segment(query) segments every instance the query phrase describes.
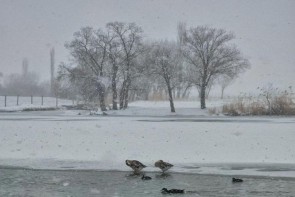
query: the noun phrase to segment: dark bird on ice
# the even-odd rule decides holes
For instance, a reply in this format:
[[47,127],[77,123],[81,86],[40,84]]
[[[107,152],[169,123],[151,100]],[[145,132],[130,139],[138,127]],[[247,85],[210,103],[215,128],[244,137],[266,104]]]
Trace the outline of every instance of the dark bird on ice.
[[161,193],[164,194],[181,194],[185,193],[184,190],[178,189],[172,189],[168,190],[167,188],[162,188]]
[[148,176],[143,175],[141,179],[144,180],[151,180],[152,178]]
[[145,165],[140,162],[136,160],[126,160],[125,162],[127,166],[131,167],[136,173],[140,172],[142,169],[146,167]]
[[163,173],[172,167],[173,167],[173,165],[167,162],[165,162],[162,160],[157,160],[159,161],[155,162],[155,167],[157,167],[161,169]]
[[243,182],[243,180],[238,178],[232,178],[232,182],[235,183],[239,183]]

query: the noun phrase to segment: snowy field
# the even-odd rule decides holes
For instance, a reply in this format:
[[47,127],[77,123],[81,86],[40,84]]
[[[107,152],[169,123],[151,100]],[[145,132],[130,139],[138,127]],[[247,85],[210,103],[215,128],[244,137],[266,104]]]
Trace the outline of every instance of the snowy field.
[[153,167],[153,163],[160,159],[175,164],[170,172],[177,172],[207,174],[249,175],[266,176],[295,177],[295,117],[239,117],[209,116],[207,111],[200,110],[197,102],[176,102],[176,115],[171,115],[168,102],[137,102],[131,104],[130,109],[116,112],[109,112],[108,116],[94,115],[90,116],[88,111],[67,111],[33,112],[0,113],[0,165],[9,166],[17,166],[40,169],[86,169],[131,171],[125,164],[125,159],[137,159],[148,166],[145,171],[158,172],[159,170]]

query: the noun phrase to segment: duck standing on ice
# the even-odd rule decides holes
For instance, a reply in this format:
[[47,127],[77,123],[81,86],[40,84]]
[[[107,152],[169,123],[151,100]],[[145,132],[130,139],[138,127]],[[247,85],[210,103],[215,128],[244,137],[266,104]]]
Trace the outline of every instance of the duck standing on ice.
[[140,162],[136,160],[126,160],[125,162],[127,166],[131,167],[134,171],[135,173],[139,173],[142,169],[146,167],[145,165]]
[[157,160],[159,161],[155,162],[155,167],[157,167],[161,169],[163,173],[172,167],[173,167],[173,165],[167,162],[165,162],[162,160]]

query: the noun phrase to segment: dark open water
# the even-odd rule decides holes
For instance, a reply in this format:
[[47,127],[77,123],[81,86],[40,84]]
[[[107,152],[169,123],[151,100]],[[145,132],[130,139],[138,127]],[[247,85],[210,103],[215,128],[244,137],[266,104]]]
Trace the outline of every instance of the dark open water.
[[110,197],[139,197],[144,196],[151,197],[166,196],[159,192],[163,187],[170,188],[184,189],[187,191],[194,191],[194,193],[174,195],[172,196],[183,196],[188,197],[193,196],[216,197],[236,197],[240,196],[251,197],[266,197],[270,196],[275,197],[295,197],[295,179],[291,178],[247,177],[242,177],[245,182],[233,184],[231,181],[232,176],[207,175],[172,173],[163,176],[158,173],[146,173],[146,175],[151,176],[153,180],[147,181],[142,181],[140,176],[135,176],[128,172],[106,171],[76,170],[32,170],[24,169],[2,168],[0,171],[0,197],[12,196],[41,197],[89,197],[93,196]]

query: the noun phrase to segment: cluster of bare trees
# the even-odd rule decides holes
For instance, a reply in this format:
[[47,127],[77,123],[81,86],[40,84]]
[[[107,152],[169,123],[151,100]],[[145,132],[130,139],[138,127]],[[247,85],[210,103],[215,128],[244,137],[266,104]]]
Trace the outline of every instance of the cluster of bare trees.
[[243,57],[238,49],[230,42],[234,37],[232,33],[229,33],[222,29],[217,29],[203,26],[187,29],[184,23],[179,24],[178,29],[178,41],[165,41],[143,42],[143,29],[134,23],[111,22],[107,24],[104,29],[95,29],[91,27],[84,27],[74,33],[73,39],[64,46],[69,50],[72,57],[70,64],[62,63],[59,69],[59,80],[73,90],[76,94],[80,94],[86,101],[98,97],[102,112],[106,110],[106,105],[105,101],[107,94],[111,93],[112,97],[112,108],[116,110],[117,108],[123,109],[127,108],[129,99],[138,96],[148,98],[149,93],[165,90],[170,102],[171,112],[175,112],[173,98],[187,95],[191,87],[196,86],[200,92],[201,108],[206,108],[205,100],[208,90],[215,80],[234,79],[240,73],[250,66],[248,61]]
[[136,78],[139,71],[136,63],[138,55],[142,53],[143,50],[142,37],[143,30],[134,23],[123,23],[115,22],[113,23],[108,23],[105,30],[99,29],[96,30],[90,27],[81,28],[78,32],[74,33],[74,37],[72,41],[68,42],[65,46],[70,51],[73,58],[74,67],[63,64],[59,72],[59,77],[66,77],[75,84],[81,86],[82,95],[86,96],[91,95],[90,97],[94,96],[98,94],[101,110],[105,112],[106,108],[105,100],[107,89],[111,86],[113,98],[113,109],[118,109],[118,95],[120,109],[128,107],[128,95],[134,78]]

